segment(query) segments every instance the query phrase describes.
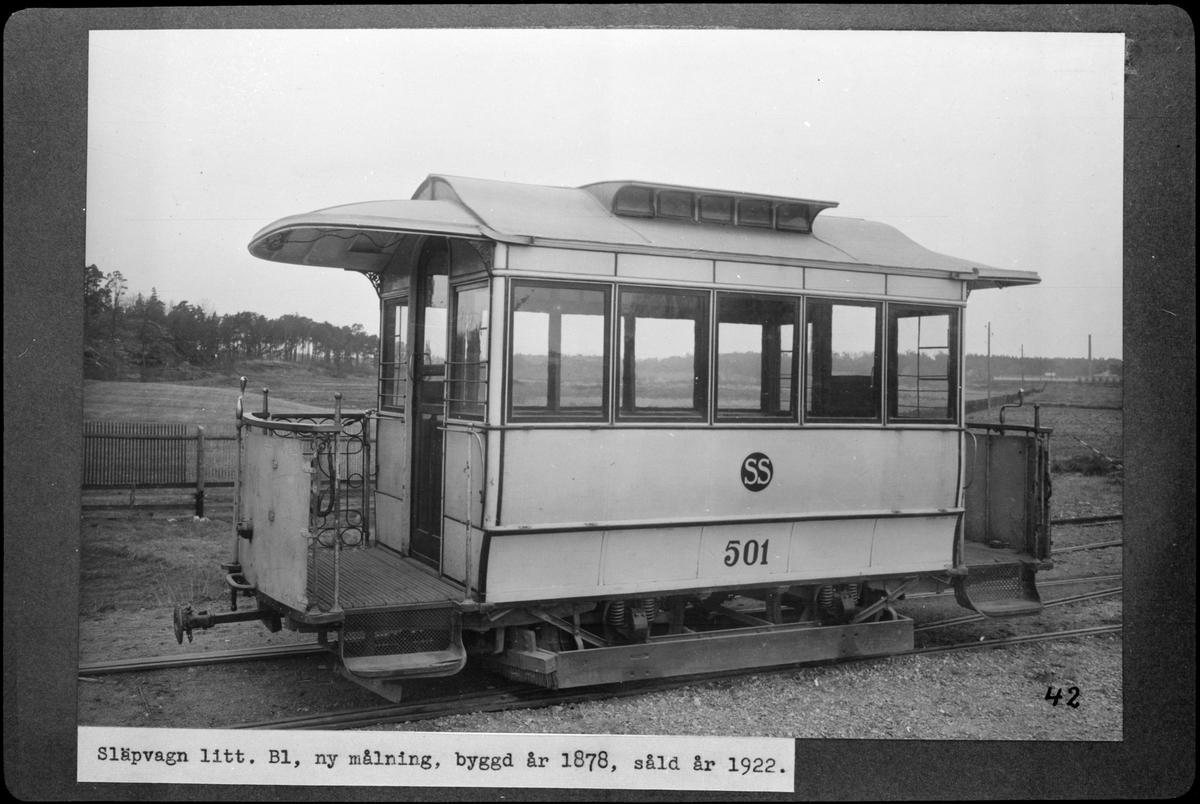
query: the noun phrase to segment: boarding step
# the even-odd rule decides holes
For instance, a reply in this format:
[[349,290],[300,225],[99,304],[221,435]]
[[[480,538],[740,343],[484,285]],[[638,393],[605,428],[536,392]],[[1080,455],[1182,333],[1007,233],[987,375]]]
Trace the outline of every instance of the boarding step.
[[1041,610],[1043,606],[1036,588],[1036,567],[1024,562],[967,566],[968,574],[956,578],[954,582],[956,598],[960,605],[989,617],[999,617],[1032,614]]
[[466,663],[466,652],[462,642],[460,613],[447,608],[393,610],[368,613],[348,613],[343,622],[339,638],[339,650],[343,667],[353,676],[372,679],[388,679],[455,675]]

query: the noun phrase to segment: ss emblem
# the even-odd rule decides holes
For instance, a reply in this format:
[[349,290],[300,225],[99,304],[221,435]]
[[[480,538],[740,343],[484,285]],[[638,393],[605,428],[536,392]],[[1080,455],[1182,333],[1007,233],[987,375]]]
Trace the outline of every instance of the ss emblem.
[[773,469],[771,459],[764,454],[755,452],[748,456],[743,462],[741,468],[741,477],[743,485],[752,492],[758,492],[765,488],[770,482],[773,476]]

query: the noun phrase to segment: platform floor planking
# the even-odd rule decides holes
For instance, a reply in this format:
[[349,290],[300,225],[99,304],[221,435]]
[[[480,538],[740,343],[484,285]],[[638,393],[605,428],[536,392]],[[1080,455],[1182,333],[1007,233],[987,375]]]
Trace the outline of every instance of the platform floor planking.
[[[402,556],[385,547],[378,546],[361,549],[344,549],[341,554],[339,595],[341,608],[346,611],[387,607],[411,607],[416,608],[443,607],[448,603],[460,603],[465,595],[462,587],[438,577],[412,560]],[[316,555],[316,571],[310,581],[309,596],[323,609],[331,608],[333,601],[334,571],[334,556],[331,550],[321,550]]]
[[1022,558],[1032,560],[1032,557],[1012,549],[1000,548],[992,548],[977,542],[965,541],[963,545],[964,563],[968,566],[978,566],[992,564],[1010,564],[1019,563]]

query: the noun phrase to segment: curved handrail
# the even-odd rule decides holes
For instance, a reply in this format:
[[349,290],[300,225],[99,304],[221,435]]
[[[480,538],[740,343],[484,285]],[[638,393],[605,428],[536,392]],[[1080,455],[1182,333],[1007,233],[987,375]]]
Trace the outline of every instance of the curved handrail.
[[[280,416],[273,416],[269,418],[263,418],[258,415],[244,412],[241,417],[246,425],[262,428],[266,430],[308,433],[342,433],[345,426],[334,423],[326,424],[319,424],[297,421],[290,421]],[[307,418],[314,416],[312,414],[293,414]]]

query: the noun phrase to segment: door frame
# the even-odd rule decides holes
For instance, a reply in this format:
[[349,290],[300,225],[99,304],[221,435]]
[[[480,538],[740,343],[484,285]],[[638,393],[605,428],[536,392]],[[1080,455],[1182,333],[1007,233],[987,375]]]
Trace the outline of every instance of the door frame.
[[[411,422],[409,456],[410,474],[409,555],[442,575],[444,565],[442,524],[444,501],[444,425],[446,414],[446,363],[449,357],[450,291],[449,240],[446,236],[430,235],[424,238],[416,249],[417,256],[411,277],[410,296],[410,357],[412,385],[410,392]],[[443,354],[439,371],[431,371],[424,357],[427,342],[426,315],[428,307],[426,300],[432,293],[431,282],[438,276],[444,277],[446,318],[441,339]],[[435,265],[436,253],[429,253],[430,245],[441,242],[443,265]],[[436,400],[426,399],[426,391],[432,391],[434,383],[441,388]],[[441,270],[435,273],[430,270],[431,263]]]

